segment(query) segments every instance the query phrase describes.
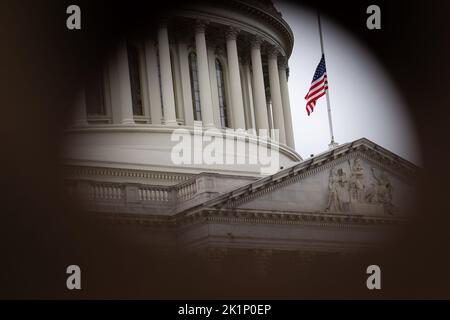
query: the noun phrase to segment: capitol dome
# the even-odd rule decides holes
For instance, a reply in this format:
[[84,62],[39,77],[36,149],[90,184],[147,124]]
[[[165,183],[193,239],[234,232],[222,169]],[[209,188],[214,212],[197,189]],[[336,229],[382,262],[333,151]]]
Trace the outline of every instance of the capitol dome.
[[[64,156],[66,163],[84,168],[107,168],[117,170],[139,170],[172,177],[186,177],[203,172],[258,177],[274,173],[299,162],[301,158],[295,149],[288,89],[288,60],[293,48],[293,33],[271,1],[233,1],[200,2],[180,6],[160,19],[154,32],[121,40],[119,44],[108,60],[101,63],[95,76],[84,87],[78,101],[74,123],[67,132]],[[213,153],[217,161],[195,160],[194,156],[203,153],[206,146],[212,142],[217,144]],[[173,160],[178,143],[185,143],[184,156],[189,153],[189,159],[183,162]],[[264,154],[277,161],[264,171],[259,157]],[[194,140],[199,136],[203,138],[200,144],[195,145]]]

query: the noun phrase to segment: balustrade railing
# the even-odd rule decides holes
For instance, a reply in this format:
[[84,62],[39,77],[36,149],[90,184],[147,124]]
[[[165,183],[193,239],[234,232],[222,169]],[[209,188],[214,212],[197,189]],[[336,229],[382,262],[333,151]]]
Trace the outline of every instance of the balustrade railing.
[[197,192],[197,187],[196,180],[186,184],[181,185],[177,190],[177,200],[184,201],[189,199],[193,197]]
[[152,186],[141,186],[143,187],[138,187],[138,200],[143,201],[168,202],[169,202],[170,198],[170,190],[171,189]]
[[122,199],[123,195],[123,187],[122,185],[118,185],[101,183],[91,183],[89,187],[89,189],[88,198],[92,200],[118,200]]
[[192,180],[177,186],[164,186],[144,185],[108,182],[86,181],[69,181],[67,187],[67,192],[70,197],[79,196],[92,201],[143,202],[149,202],[173,204],[189,200],[197,194],[197,180]]

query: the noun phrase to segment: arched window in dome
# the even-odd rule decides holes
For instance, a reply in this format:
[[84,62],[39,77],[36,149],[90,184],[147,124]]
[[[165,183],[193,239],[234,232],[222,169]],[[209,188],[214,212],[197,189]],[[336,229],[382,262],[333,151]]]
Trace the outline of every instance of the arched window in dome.
[[194,116],[194,120],[199,121],[201,120],[201,114],[200,95],[199,82],[198,77],[197,58],[196,54],[192,51],[189,55],[189,70],[191,86],[192,101],[193,107]]
[[104,83],[103,72],[102,68],[97,64],[91,69],[95,71],[93,71],[87,82],[86,91],[86,100],[87,116],[106,116],[105,97]]
[[219,59],[216,59],[215,62],[216,74],[219,103],[219,112],[221,125],[223,128],[228,127],[229,127],[228,118],[227,108],[225,96],[225,89],[224,72],[223,67]]
[[93,60],[89,67],[90,73],[85,88],[85,95],[86,111],[88,120],[90,124],[99,123],[97,124],[106,123],[111,123],[112,119],[111,113],[110,96],[110,87],[108,75],[107,66],[102,62],[100,57],[94,55],[92,58]]
[[141,116],[144,115],[143,108],[141,81],[140,69],[139,60],[139,52],[137,47],[132,43],[128,42],[127,48],[129,69],[130,81],[132,97],[132,103],[133,115]]

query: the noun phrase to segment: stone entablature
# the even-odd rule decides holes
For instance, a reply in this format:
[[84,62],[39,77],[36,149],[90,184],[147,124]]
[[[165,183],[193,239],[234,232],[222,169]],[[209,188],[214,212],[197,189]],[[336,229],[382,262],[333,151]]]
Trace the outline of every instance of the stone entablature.
[[359,215],[311,213],[266,211],[235,209],[204,209],[186,216],[181,215],[173,216],[151,216],[144,214],[122,214],[104,213],[96,216],[101,224],[122,228],[126,226],[131,233],[138,233],[159,235],[148,244],[152,246],[165,246],[161,242],[160,233],[164,232],[164,238],[174,238],[173,245],[180,249],[195,251],[209,248],[262,249],[295,251],[302,250],[313,252],[355,252],[369,248],[375,248],[383,244],[393,235],[395,231],[407,224],[406,219],[391,217],[371,217]]

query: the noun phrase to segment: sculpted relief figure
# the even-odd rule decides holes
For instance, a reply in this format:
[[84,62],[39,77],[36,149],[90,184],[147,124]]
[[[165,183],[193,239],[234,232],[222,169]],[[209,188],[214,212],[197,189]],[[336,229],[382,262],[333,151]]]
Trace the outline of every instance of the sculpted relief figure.
[[362,213],[366,212],[372,214],[379,212],[392,215],[399,211],[393,204],[393,186],[388,176],[385,171],[376,172],[374,168],[371,168],[372,178],[368,187],[365,184],[364,178],[369,178],[364,176],[364,168],[359,157],[352,162],[348,161],[350,171],[347,175],[342,168],[331,168],[328,180],[328,203],[325,212],[355,212]]
[[350,196],[352,201],[360,202],[364,202],[364,195],[365,187],[363,179],[364,179],[364,170],[362,166],[359,158],[355,158],[354,162],[352,167],[349,160],[349,164],[351,172],[350,176],[349,185]]
[[329,180],[328,190],[329,188],[329,196],[328,205],[325,211],[328,212],[345,212],[348,208],[348,204],[349,200],[348,195],[348,181],[346,175],[343,171],[343,169],[339,168],[334,173],[332,168],[330,171]]
[[395,211],[395,207],[393,206],[392,201],[393,187],[386,173],[383,170],[380,175],[377,176],[374,169],[371,167],[372,175],[376,183],[371,186],[370,191],[366,195],[366,201],[370,203],[378,203],[383,205],[385,212],[392,215]]
[[393,186],[388,176],[385,171],[376,172],[374,168],[370,168],[372,178],[369,186],[365,186],[365,179],[369,178],[364,176],[364,168],[359,157],[352,162],[348,161],[350,171],[347,175],[342,168],[331,168],[328,181],[328,203],[325,212],[355,212],[362,213],[366,212],[372,214],[379,211],[392,215],[399,211],[393,204]]
[[366,191],[365,197],[365,201],[368,203],[372,203],[373,204],[378,203],[377,196],[377,188],[375,183],[371,183],[371,185]]

